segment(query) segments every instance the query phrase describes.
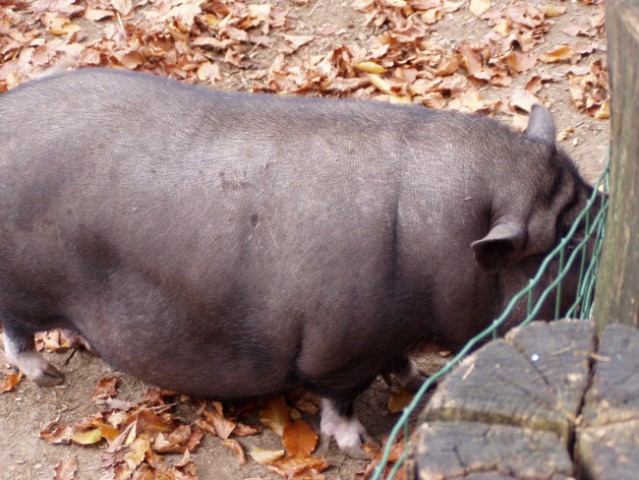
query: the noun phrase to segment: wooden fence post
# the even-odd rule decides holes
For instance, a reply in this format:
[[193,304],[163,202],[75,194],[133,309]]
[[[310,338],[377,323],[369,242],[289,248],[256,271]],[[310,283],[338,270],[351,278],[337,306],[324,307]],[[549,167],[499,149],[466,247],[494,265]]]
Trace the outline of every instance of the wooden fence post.
[[635,0],[606,0],[606,21],[609,75],[612,89],[611,132],[611,201],[603,253],[598,278],[594,317],[600,331],[609,323],[621,323],[639,326],[639,3]]

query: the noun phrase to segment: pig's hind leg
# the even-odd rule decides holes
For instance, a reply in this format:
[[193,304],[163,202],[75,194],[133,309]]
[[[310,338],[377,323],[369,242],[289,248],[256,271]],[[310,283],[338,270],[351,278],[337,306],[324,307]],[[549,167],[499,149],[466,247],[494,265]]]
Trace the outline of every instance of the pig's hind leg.
[[33,333],[20,326],[3,312],[2,314],[3,324],[3,339],[5,354],[9,362],[16,367],[30,379],[41,386],[53,386],[62,383],[65,376],[54,367],[42,356],[36,351]]
[[362,442],[378,444],[376,440],[368,434],[365,428],[354,414],[351,401],[346,405],[341,402],[325,398],[322,399],[321,425],[322,441],[326,449],[331,437],[334,438],[338,446],[344,453],[353,458],[360,459],[369,459],[369,457],[362,448]]

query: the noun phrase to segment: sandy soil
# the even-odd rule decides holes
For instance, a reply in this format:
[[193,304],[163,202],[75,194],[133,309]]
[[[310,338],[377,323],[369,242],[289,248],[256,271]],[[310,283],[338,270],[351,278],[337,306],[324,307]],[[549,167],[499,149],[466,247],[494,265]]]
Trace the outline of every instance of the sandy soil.
[[[49,359],[67,375],[64,385],[48,389],[40,388],[28,381],[23,381],[15,391],[0,395],[0,480],[36,480],[53,478],[53,467],[62,459],[77,456],[79,464],[78,480],[101,479],[100,457],[104,447],[52,446],[37,437],[40,431],[50,421],[70,422],[98,409],[91,401],[91,394],[99,379],[114,372],[100,360],[83,350],[73,354],[48,354]],[[509,89],[522,84],[534,73],[553,75],[563,80],[547,85],[542,92],[555,117],[559,131],[573,126],[576,132],[560,145],[573,156],[589,181],[595,179],[604,163],[609,135],[609,122],[594,119],[578,112],[570,101],[565,74],[570,64],[538,64],[532,73],[518,77]],[[300,5],[279,0],[274,2],[291,8],[292,33],[318,35],[318,40],[298,50],[294,55],[307,55],[324,52],[338,44],[355,43],[364,44],[375,35],[373,27],[366,24],[366,15],[353,9],[350,1],[316,0]],[[231,453],[219,443],[219,439],[208,435],[194,457],[200,479],[263,479],[280,478],[252,460],[246,466],[238,467]],[[385,408],[389,389],[379,380],[357,401],[356,408],[368,432],[381,439],[386,435],[398,416],[389,414]],[[447,16],[433,26],[433,35],[442,43],[454,45],[465,39],[479,38],[488,31],[490,25],[471,14],[465,7]],[[569,12],[552,20],[551,30],[536,51],[546,51],[561,43],[571,43],[576,40],[561,31],[573,22],[587,24],[594,7],[573,0],[569,2],[544,2],[567,7]],[[365,466],[365,462],[348,459],[333,447],[327,457],[332,467],[325,472],[328,479],[350,479]],[[228,70],[219,87],[231,89],[245,88],[251,83],[246,71]],[[121,380],[122,398],[135,400],[145,388],[142,383],[121,373],[115,373]],[[258,436],[241,439],[246,448],[254,444],[264,448],[279,448],[279,440],[268,430]],[[444,360],[435,354],[420,359],[425,369],[434,371]],[[272,52],[256,49],[253,60],[267,66],[273,59]],[[337,34],[328,36],[318,33],[332,26]],[[495,86],[481,91],[488,96],[498,91]],[[308,417],[309,421],[317,428],[319,417]],[[591,60],[605,55],[600,51],[589,56]],[[0,351],[0,366],[7,364]]]

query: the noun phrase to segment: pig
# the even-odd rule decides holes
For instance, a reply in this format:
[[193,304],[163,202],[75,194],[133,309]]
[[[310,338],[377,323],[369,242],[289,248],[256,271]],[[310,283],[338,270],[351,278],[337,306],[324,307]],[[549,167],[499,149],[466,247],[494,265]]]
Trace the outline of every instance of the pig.
[[303,385],[322,397],[321,431],[351,457],[365,457],[361,441],[371,439],[353,411],[353,401],[381,373],[394,371],[402,383],[413,386],[421,376],[407,356],[415,344],[431,340],[455,349],[490,324],[511,298],[535,273],[545,254],[557,244],[593,192],[568,156],[556,146],[553,118],[542,105],[533,107],[526,133],[520,135],[484,116],[367,101],[303,98],[216,91],[146,74],[96,68],[54,75],[27,83],[0,96],[0,311],[7,359],[39,385],[56,385],[64,376],[35,351],[33,333],[57,327],[77,331],[108,364],[145,381],[183,393],[219,399],[262,397]]

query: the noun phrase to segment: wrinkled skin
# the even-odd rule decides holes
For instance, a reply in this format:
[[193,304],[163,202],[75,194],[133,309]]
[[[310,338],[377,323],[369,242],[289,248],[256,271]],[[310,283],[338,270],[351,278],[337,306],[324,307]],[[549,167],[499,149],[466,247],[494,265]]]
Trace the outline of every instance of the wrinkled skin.
[[378,103],[294,98],[216,92],[145,75],[97,69],[39,79],[0,96],[0,186],[0,310],[8,359],[35,381],[47,386],[62,382],[62,375],[33,350],[33,333],[58,326],[76,331],[111,365],[151,383],[186,393],[217,398],[239,398],[266,395],[303,385],[323,396],[322,431],[352,456],[363,456],[360,441],[368,436],[352,411],[352,402],[379,373],[394,371],[401,382],[414,389],[419,375],[405,355],[416,342],[433,340],[456,348],[487,325],[534,273],[544,253],[551,250],[591,193],[568,157],[555,146],[553,121],[544,107],[534,107],[527,135],[518,135],[484,117]]

